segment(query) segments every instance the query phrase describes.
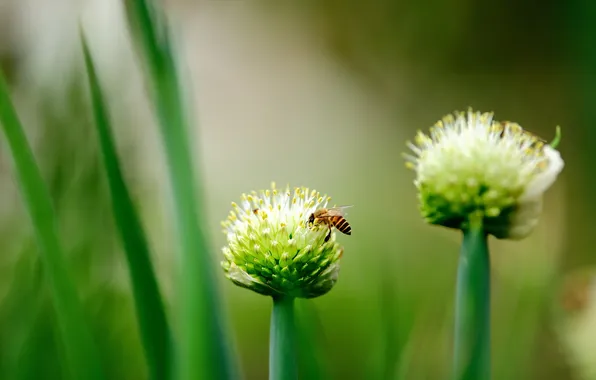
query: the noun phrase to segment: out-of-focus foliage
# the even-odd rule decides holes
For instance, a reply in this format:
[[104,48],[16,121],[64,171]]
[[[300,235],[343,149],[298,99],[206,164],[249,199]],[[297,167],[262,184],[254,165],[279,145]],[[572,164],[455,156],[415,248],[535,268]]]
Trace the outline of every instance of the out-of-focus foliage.
[[[115,376],[136,367],[138,371],[145,371],[132,314],[130,295],[123,277],[116,269],[122,260],[116,255],[108,197],[88,114],[88,110],[78,85],[70,85],[67,99],[42,98],[38,105],[38,116],[41,120],[37,136],[37,156],[55,205],[67,255],[71,263],[69,268],[74,276],[80,294],[84,297],[88,316],[105,359],[110,364],[106,376]],[[7,377],[38,378],[43,374],[56,374],[56,378],[65,378],[62,347],[56,340],[58,334],[55,316],[37,256],[36,246],[32,236],[23,238],[21,244],[6,250],[2,260],[16,260],[18,270],[3,278],[10,279],[10,287],[1,309],[3,317],[2,342],[10,343],[2,348]],[[33,233],[26,223],[16,226],[8,221],[2,228],[20,229],[25,236]],[[113,343],[121,340],[118,346],[131,352],[126,359],[113,351]],[[12,206],[23,212],[19,202]],[[63,107],[66,103],[73,107]],[[10,171],[3,174],[9,177]],[[3,160],[11,159],[6,155]]]

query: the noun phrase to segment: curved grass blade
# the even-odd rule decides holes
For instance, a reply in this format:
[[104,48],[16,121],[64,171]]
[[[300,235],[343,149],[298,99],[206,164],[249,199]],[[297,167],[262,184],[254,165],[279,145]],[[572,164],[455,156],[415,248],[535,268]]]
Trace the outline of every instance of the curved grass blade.
[[13,157],[23,200],[29,212],[40,248],[42,261],[49,280],[58,323],[65,350],[68,363],[72,377],[78,379],[98,380],[104,378],[97,348],[89,328],[86,324],[83,309],[74,284],[69,275],[62,248],[58,238],[56,220],[49,193],[36,163],[17,114],[12,103],[4,76],[0,72],[0,120]]
[[170,180],[174,201],[175,217],[179,243],[181,269],[179,275],[181,332],[178,347],[176,373],[178,379],[236,379],[235,370],[231,365],[229,351],[223,330],[223,324],[215,275],[204,231],[199,221],[197,212],[202,211],[200,188],[196,187],[191,155],[187,140],[189,125],[184,107],[184,101],[166,26],[156,16],[163,16],[145,0],[125,0],[125,6],[131,33],[139,49],[139,55],[147,70],[152,99],[159,122],[162,140],[168,163]]
[[171,375],[171,335],[161,295],[151,261],[149,247],[140,221],[121,171],[113,137],[107,108],[104,102],[104,97],[92,58],[85,39],[81,33],[82,47],[87,71],[96,126],[111,196],[113,212],[123,245],[127,260],[133,290],[136,312],[148,367],[152,379],[168,379]]

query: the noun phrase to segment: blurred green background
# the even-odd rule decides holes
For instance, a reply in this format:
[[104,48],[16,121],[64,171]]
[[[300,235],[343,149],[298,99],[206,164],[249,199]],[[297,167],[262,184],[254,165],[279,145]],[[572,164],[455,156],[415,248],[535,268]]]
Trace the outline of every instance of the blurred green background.
[[[191,135],[207,198],[206,216],[214,258],[226,242],[219,223],[242,192],[267,188],[272,180],[280,186],[309,186],[332,196],[337,204],[353,204],[349,217],[354,235],[337,237],[346,246],[339,281],[330,293],[315,300],[299,302],[300,318],[312,335],[304,336],[302,355],[313,355],[321,368],[303,368],[302,378],[351,379],[445,379],[449,373],[455,277],[460,238],[458,232],[425,225],[419,216],[412,172],[405,169],[401,155],[407,140],[449,112],[471,108],[495,112],[496,120],[512,120],[550,141],[557,125],[562,125],[563,139],[560,147],[566,166],[557,183],[546,194],[544,214],[536,231],[523,242],[490,241],[493,267],[493,379],[596,379],[596,292],[591,291],[592,265],[596,263],[591,235],[596,212],[593,145],[596,141],[596,43],[596,3],[587,0],[557,1],[371,1],[265,2],[164,0],[171,21],[196,126]],[[174,296],[174,253],[165,165],[137,64],[130,45],[119,0],[5,0],[0,3],[0,61],[13,89],[14,98],[53,196],[72,270],[111,379],[142,379],[146,377],[123,253],[116,238],[105,180],[93,128],[78,38],[79,21],[86,31],[112,108],[121,157],[151,240],[163,290],[170,303]],[[10,155],[2,142],[0,162],[0,379],[66,379],[54,317],[29,220],[15,186]],[[264,379],[267,375],[270,299],[233,286],[221,274],[221,282],[230,327],[245,379]]]

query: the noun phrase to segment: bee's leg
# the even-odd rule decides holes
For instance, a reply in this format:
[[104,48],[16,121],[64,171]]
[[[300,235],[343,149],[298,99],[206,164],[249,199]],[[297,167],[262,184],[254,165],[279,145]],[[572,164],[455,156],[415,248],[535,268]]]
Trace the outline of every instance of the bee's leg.
[[331,235],[332,229],[331,231],[331,226],[329,223],[328,228],[329,226],[329,231],[324,241],[327,242],[329,241]]

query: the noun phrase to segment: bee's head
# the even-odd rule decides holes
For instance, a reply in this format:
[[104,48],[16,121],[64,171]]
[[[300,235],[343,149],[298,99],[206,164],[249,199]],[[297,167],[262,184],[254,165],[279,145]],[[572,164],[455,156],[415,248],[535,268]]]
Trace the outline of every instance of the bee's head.
[[314,218],[314,213],[311,213],[308,219],[308,224],[313,224],[314,222],[315,216]]

